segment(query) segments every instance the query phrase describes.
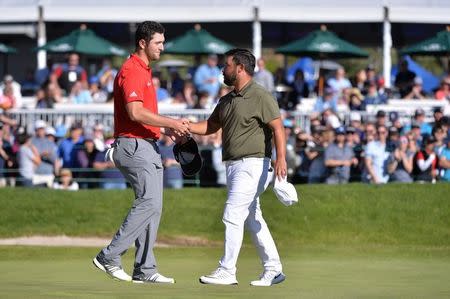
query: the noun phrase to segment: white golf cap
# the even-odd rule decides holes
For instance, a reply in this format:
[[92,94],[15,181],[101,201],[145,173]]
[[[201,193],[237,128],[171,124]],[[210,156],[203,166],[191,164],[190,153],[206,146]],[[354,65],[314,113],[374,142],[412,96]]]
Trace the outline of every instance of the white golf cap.
[[287,182],[286,178],[282,179],[280,182],[276,176],[273,190],[278,200],[286,206],[290,206],[298,202],[298,197],[297,192],[295,188],[291,183]]
[[46,135],[51,135],[56,136],[56,132],[54,128],[50,126],[48,126],[45,131]]
[[361,121],[361,117],[360,113],[356,112],[355,113],[354,111],[350,113],[350,121],[359,121],[359,122]]
[[37,120],[34,125],[35,130],[43,128],[46,128],[47,126],[46,122],[42,120]]

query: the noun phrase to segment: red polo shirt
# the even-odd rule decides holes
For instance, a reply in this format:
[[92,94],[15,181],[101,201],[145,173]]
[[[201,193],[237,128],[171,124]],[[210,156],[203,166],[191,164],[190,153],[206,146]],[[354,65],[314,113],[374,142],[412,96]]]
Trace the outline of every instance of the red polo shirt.
[[127,104],[134,101],[139,101],[143,102],[143,107],[156,114],[158,113],[156,93],[152,81],[152,77],[151,68],[144,63],[138,56],[132,54],[130,58],[125,61],[117,75],[114,82],[114,120],[115,124],[114,128],[114,136],[117,137],[121,136],[125,137],[142,138],[148,138],[159,139],[160,135],[160,128],[135,122],[130,119],[126,109]]

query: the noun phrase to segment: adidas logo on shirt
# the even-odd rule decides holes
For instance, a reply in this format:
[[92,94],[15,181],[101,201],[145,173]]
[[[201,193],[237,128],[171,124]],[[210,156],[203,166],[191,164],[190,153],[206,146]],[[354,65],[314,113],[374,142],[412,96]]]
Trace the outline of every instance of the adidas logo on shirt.
[[137,97],[136,91],[135,93],[134,91],[128,96],[131,97]]

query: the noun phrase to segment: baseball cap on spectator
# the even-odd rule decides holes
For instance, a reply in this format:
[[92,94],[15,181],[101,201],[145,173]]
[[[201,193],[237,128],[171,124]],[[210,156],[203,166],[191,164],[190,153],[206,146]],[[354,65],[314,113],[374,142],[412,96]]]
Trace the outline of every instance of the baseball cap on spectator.
[[361,117],[360,113],[356,112],[354,112],[354,111],[350,113],[350,121],[357,121],[361,122]]
[[341,126],[341,124],[338,117],[336,115],[332,114],[333,115],[328,116],[327,121],[327,125],[329,125],[334,129],[335,129]]
[[435,143],[437,141],[435,137],[431,135],[429,136],[427,136],[424,141],[424,144],[427,145],[433,143]]
[[392,111],[390,112],[389,113],[389,120],[392,122],[394,122],[398,120],[399,119],[399,115],[397,111]]
[[390,135],[395,135],[399,134],[399,132],[397,128],[393,126],[390,126],[388,130]]
[[434,107],[433,109],[433,113],[443,113],[443,111],[442,107]]
[[91,76],[89,79],[89,84],[92,84],[99,83],[99,78],[96,76]]
[[290,119],[284,119],[283,122],[284,127],[287,128],[293,128],[294,126],[293,121]]
[[50,126],[48,126],[45,131],[46,135],[49,135],[56,136],[56,132],[54,128]]
[[14,79],[12,75],[8,74],[6,74],[3,79],[5,83],[6,82],[12,82]]
[[346,131],[347,135],[349,133],[356,133],[356,129],[355,128],[350,126],[351,127],[347,127]]
[[425,111],[421,108],[417,108],[419,109],[416,109],[414,115],[415,117],[425,115]]
[[377,118],[381,117],[385,117],[386,116],[386,112],[382,110],[378,110],[380,111],[377,111],[376,116]]
[[418,122],[414,121],[412,121],[411,126],[412,129],[416,128],[420,128],[420,124]]
[[344,135],[346,132],[345,128],[342,126],[338,127],[335,129],[335,134],[338,135]]
[[423,83],[423,81],[421,77],[417,76],[414,78],[414,84],[417,85],[422,85]]
[[47,126],[46,122],[42,120],[37,120],[34,125],[35,130],[46,128]]
[[83,127],[81,123],[82,122],[74,122],[71,127],[70,130],[81,129],[83,129]]

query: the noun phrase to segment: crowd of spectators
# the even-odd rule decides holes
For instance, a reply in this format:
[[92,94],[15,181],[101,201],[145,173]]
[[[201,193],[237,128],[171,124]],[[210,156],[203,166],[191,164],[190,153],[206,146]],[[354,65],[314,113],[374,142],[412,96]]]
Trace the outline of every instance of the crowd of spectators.
[[[265,66],[265,60],[260,58],[254,80],[273,93],[283,113],[287,139],[287,157],[289,169],[289,181],[296,183],[327,183],[332,184],[358,181],[375,183],[450,180],[449,161],[450,157],[449,120],[440,105],[433,110],[433,121],[427,121],[424,110],[418,108],[409,121],[404,121],[396,111],[378,111],[375,122],[364,114],[368,105],[386,104],[392,98],[416,100],[431,98],[437,101],[450,101],[450,75],[443,75],[439,88],[428,94],[424,93],[422,86],[424,80],[408,69],[407,61],[402,61],[392,89],[385,88],[384,81],[372,65],[360,70],[352,77],[347,76],[345,69],[339,68],[332,75],[313,85],[307,83],[301,70],[296,71],[292,82],[286,81],[286,71],[280,68],[273,74]],[[34,123],[33,134],[25,134],[27,124],[20,124],[2,114],[0,118],[0,185],[43,186],[62,189],[95,188],[126,188],[126,182],[118,170],[104,159],[106,149],[114,141],[106,135],[100,123],[91,128],[75,122],[61,134],[55,134],[56,130],[41,120]],[[106,59],[97,73],[90,76],[80,64],[78,54],[71,53],[64,64],[48,64],[47,68],[35,72],[36,108],[52,108],[57,103],[69,102],[75,104],[106,103],[112,100],[113,81],[117,71]],[[170,68],[166,74],[154,69],[153,82],[159,102],[194,109],[212,109],[220,97],[229,92],[229,88],[223,85],[219,58],[215,55],[209,55],[205,63],[189,69],[184,79],[177,68]],[[164,186],[168,188],[179,188],[191,184],[206,186],[225,186],[224,166],[221,160],[220,132],[210,137],[195,137],[199,143],[205,165],[197,178],[184,178],[180,167],[173,156],[171,139],[163,138],[160,142],[161,153],[165,169]],[[0,109],[4,111],[20,106],[22,96],[20,84],[7,74],[0,86]],[[302,99],[316,96],[312,113],[309,117],[309,127],[301,126],[290,113],[302,105]],[[339,117],[338,106],[346,106],[351,118],[343,120]]]

